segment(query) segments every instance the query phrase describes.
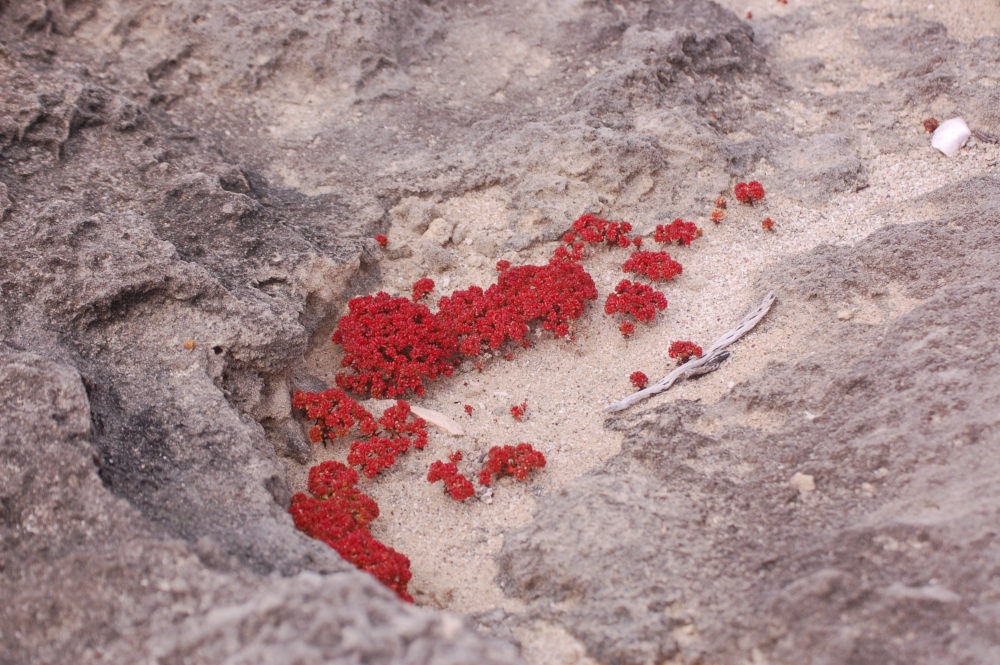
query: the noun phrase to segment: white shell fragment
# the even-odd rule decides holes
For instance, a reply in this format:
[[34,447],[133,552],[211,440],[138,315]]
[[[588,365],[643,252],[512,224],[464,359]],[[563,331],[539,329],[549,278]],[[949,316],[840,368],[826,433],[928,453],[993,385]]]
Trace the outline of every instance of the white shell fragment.
[[931,146],[949,157],[953,157],[966,142],[972,133],[962,118],[952,118],[941,123],[933,133],[931,140]]
[[463,436],[464,432],[461,426],[455,421],[446,415],[438,411],[410,404],[410,409],[416,416],[437,427],[452,436]]

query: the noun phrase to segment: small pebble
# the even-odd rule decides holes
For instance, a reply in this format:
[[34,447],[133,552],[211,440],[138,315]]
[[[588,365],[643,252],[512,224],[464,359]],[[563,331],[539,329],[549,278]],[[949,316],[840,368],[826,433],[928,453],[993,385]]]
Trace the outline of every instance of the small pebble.
[[849,320],[853,318],[853,312],[848,309],[843,309],[838,311],[837,318],[844,321]]
[[813,476],[797,472],[792,477],[789,482],[791,486],[798,490],[801,495],[804,495],[815,490],[815,481]]
[[194,341],[192,340],[188,340],[184,341],[183,345],[186,350],[193,350],[196,346]]

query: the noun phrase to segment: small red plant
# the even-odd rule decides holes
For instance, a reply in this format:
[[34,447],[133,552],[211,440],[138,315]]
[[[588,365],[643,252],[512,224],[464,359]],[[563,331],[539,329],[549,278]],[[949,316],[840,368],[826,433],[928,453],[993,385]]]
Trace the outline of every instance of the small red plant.
[[674,341],[670,346],[668,350],[668,354],[670,358],[677,358],[680,365],[692,357],[701,357],[703,353],[701,347],[689,341]]
[[724,211],[721,209],[714,209],[711,215],[711,220],[717,224],[721,222],[724,217]]
[[627,222],[610,222],[591,214],[585,214],[573,222],[572,230],[579,235],[583,242],[592,244],[605,242],[610,245],[617,245],[623,247],[628,247],[632,241],[628,235],[632,230],[631,224]]
[[727,206],[725,198],[721,196],[718,196],[715,202],[715,207],[719,209],[725,209]]
[[668,303],[664,295],[646,285],[624,279],[616,287],[614,292],[609,295],[605,303],[605,314],[623,313],[633,316],[637,321],[648,322],[654,319],[657,312],[666,308]]
[[694,239],[702,235],[702,231],[692,222],[687,222],[679,218],[667,225],[658,225],[655,230],[654,235],[654,241],[667,244],[675,241],[689,246]]
[[479,485],[490,486],[495,476],[509,475],[518,480],[524,480],[532,470],[544,467],[546,463],[545,456],[527,443],[521,443],[516,446],[510,445],[501,447],[495,446],[489,450],[487,460],[479,475]]
[[635,250],[622,266],[624,272],[631,272],[646,276],[653,281],[666,281],[682,273],[682,267],[680,263],[672,259],[667,252],[655,252],[640,250]]
[[635,327],[633,323],[628,321],[624,321],[619,324],[619,329],[623,337],[628,337],[635,333]]
[[362,473],[367,477],[372,478],[383,470],[395,464],[397,457],[408,450],[411,446],[420,449],[426,446],[429,439],[425,421],[419,417],[407,422],[408,416],[412,415],[409,404],[403,400],[398,400],[395,405],[387,409],[378,422],[384,432],[384,436],[372,436],[367,440],[359,440],[352,443],[347,460],[350,465],[362,467]]
[[474,484],[458,471],[457,464],[462,458],[460,451],[455,451],[449,457],[449,462],[436,461],[431,464],[427,478],[428,482],[434,483],[440,480],[444,482],[445,489],[455,501],[462,501],[474,495],[475,489]]
[[471,416],[473,412],[473,408],[470,404],[465,404],[463,408],[467,414]]
[[769,217],[764,219],[761,223],[761,227],[766,230],[774,230],[775,222]]
[[388,238],[384,235],[378,233],[375,237],[376,242],[382,247],[386,247],[388,243]]
[[412,299],[415,303],[420,300],[434,289],[435,285],[434,281],[429,278],[421,278],[414,283],[412,289]]
[[645,388],[648,383],[648,377],[644,373],[640,371],[636,371],[631,374],[629,378],[631,383],[635,388],[640,390]]
[[338,374],[336,378],[339,387],[378,397],[398,397],[411,390],[423,396],[424,381],[453,374],[457,341],[441,320],[424,305],[402,298],[394,298],[383,292],[352,299],[349,303],[349,313],[340,320],[331,340],[344,347],[343,366],[353,368],[354,374]]
[[311,468],[309,476],[309,490],[311,495],[299,493],[292,496],[289,511],[297,528],[311,537],[321,540],[338,552],[342,557],[360,569],[370,573],[408,602],[414,601],[406,589],[411,577],[409,558],[373,538],[367,527],[380,514],[376,502],[355,487],[359,477],[355,471],[338,462],[328,461]]
[[357,423],[363,435],[373,434],[377,428],[377,423],[371,414],[341,390],[337,389],[330,389],[320,393],[296,391],[292,399],[293,408],[304,411],[309,419],[315,420],[315,424],[309,431],[309,439],[315,443],[323,442],[324,446],[338,438],[347,436],[352,427]]
[[527,406],[527,402],[523,402],[519,405],[511,406],[510,411],[513,418],[519,421],[522,421]]
[[757,181],[752,181],[748,183],[741,182],[734,186],[734,191],[735,197],[741,202],[751,204],[764,198],[765,194],[764,189],[761,183]]

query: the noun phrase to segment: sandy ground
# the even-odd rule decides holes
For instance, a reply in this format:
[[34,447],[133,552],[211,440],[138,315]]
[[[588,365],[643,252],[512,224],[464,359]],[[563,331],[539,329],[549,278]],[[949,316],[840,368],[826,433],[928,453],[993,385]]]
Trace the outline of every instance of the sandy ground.
[[[411,557],[413,576],[410,588],[417,602],[475,616],[499,608],[517,615],[520,602],[506,597],[495,581],[495,558],[506,532],[528,522],[535,506],[567,483],[600,465],[619,451],[621,435],[605,429],[603,406],[630,393],[629,373],[641,369],[655,382],[675,365],[665,353],[671,340],[690,339],[705,347],[736,323],[763,295],[752,286],[761,271],[788,256],[804,253],[824,243],[853,243],[885,225],[917,220],[909,200],[975,173],[997,172],[1000,146],[972,141],[951,160],[932,149],[920,123],[926,111],[916,108],[910,117],[899,117],[898,132],[913,144],[912,152],[885,157],[873,146],[863,157],[871,186],[859,192],[838,195],[821,208],[806,207],[770,184],[773,171],[765,164],[744,178],[760,180],[768,190],[765,201],[754,207],[737,204],[728,188],[726,217],[718,226],[710,221],[710,206],[697,215],[675,213],[701,225],[705,234],[689,247],[672,247],[669,251],[684,267],[683,274],[663,288],[670,305],[652,325],[640,325],[634,338],[623,340],[615,320],[603,314],[603,299],[623,275],[620,266],[629,251],[617,248],[593,252],[584,264],[601,294],[575,326],[576,340],[557,340],[544,333],[530,350],[515,349],[513,360],[487,360],[482,372],[462,371],[431,386],[425,397],[411,402],[442,412],[462,424],[465,436],[451,437],[434,428],[427,449],[407,453],[396,467],[374,481],[362,481],[363,489],[377,500],[383,513],[371,529],[376,537]],[[461,466],[471,477],[479,466],[474,462],[491,446],[528,441],[547,456],[548,466],[525,484],[504,480],[496,485],[489,502],[475,498],[459,505],[423,479],[431,462],[459,449],[467,455]],[[719,370],[699,380],[681,383],[646,404],[686,399],[712,403],[735,384],[761,374],[769,362],[795,346],[798,332],[790,319],[779,328],[769,326],[765,324],[731,347],[732,358]],[[831,27],[816,34],[776,34],[768,44],[775,66],[812,48],[828,60],[826,85],[872,85],[882,73],[865,71],[849,32]],[[868,23],[889,22],[892,11],[909,11],[946,24],[951,35],[965,41],[1000,32],[1000,3],[964,3],[961,12],[947,12],[928,2],[866,1]],[[515,631],[529,663],[586,662],[580,646],[565,632],[548,624],[524,624]],[[436,279],[438,287],[431,299],[470,284],[488,285],[495,277],[491,262],[504,257],[517,264],[546,262],[555,242],[485,262],[472,258],[471,240],[459,245],[466,264]],[[449,215],[476,220],[487,234],[506,205],[503,191],[486,190],[441,204]],[[731,0],[720,3],[757,21],[770,14],[808,9],[817,13],[841,11],[835,3],[790,0],[786,6],[771,0]],[[812,313],[837,325],[840,309],[874,321],[899,315],[914,305],[902,298],[889,298],[881,309],[845,302],[835,310]],[[382,290],[408,296],[412,282],[423,275],[412,258],[384,262]],[[317,375],[333,383],[339,360],[338,349],[331,344],[317,358]],[[654,211],[627,218],[651,245]],[[346,444],[316,451],[314,461],[346,458]],[[413,242],[403,228],[392,228],[390,248]],[[528,406],[524,422],[514,421],[508,408],[525,401]],[[305,468],[290,469],[295,490],[304,488]],[[774,233],[760,229],[762,218],[771,217],[778,223]],[[765,414],[746,423],[761,428],[772,426]],[[803,124],[823,121],[804,113]]]

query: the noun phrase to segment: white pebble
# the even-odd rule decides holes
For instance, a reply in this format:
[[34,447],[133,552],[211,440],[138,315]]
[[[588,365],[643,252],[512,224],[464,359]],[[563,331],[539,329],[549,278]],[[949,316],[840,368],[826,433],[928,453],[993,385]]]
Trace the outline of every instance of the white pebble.
[[934,132],[932,136],[931,143],[932,147],[940,151],[948,157],[953,157],[966,142],[971,135],[971,132],[965,122],[960,118],[952,118],[941,123]]

